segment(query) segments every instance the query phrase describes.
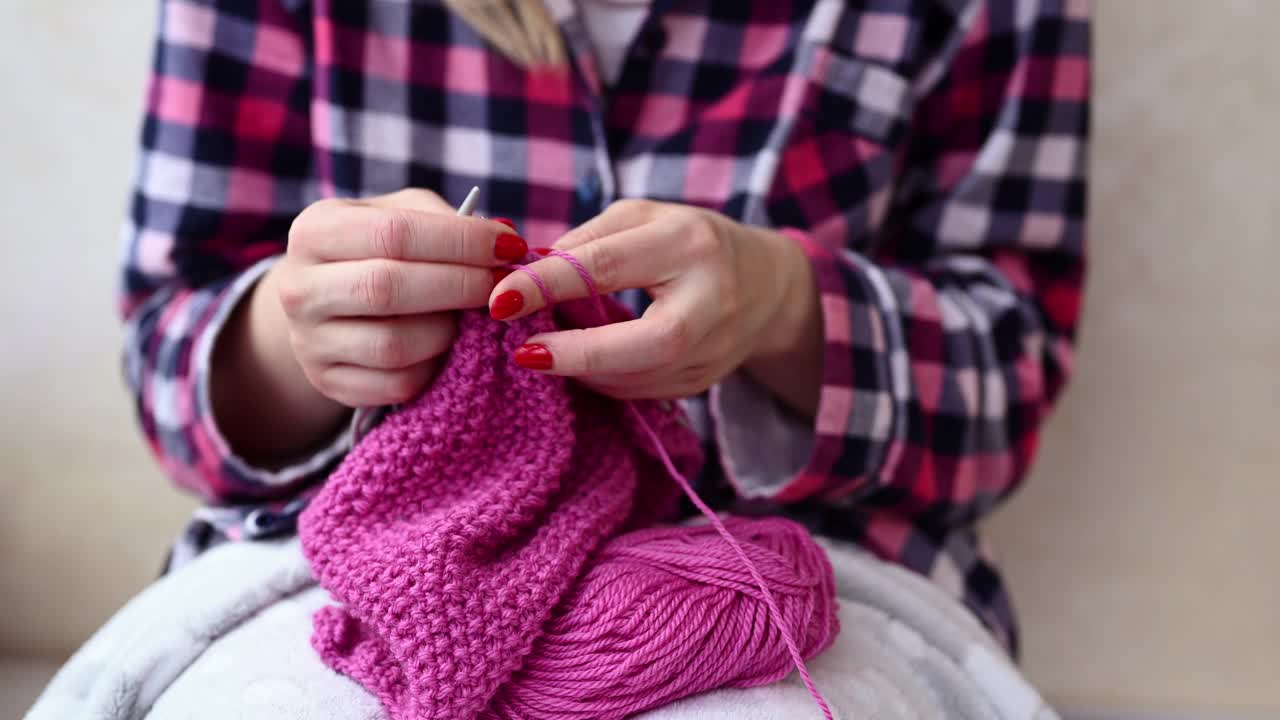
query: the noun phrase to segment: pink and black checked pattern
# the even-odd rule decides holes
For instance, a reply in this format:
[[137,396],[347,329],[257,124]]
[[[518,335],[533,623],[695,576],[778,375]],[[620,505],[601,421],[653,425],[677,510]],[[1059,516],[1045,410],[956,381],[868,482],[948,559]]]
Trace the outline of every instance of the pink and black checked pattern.
[[[308,203],[326,196],[365,196],[417,185],[457,199],[479,184],[487,215],[512,217],[534,245],[544,245],[621,197],[644,197],[710,207],[748,223],[786,229],[810,254],[822,294],[826,359],[819,415],[796,440],[811,451],[800,465],[746,494],[740,481],[714,469],[701,480],[704,491],[725,505],[760,507],[805,521],[817,532],[854,541],[928,576],[968,604],[1007,644],[1016,645],[1012,611],[997,572],[983,550],[973,523],[1019,484],[1034,454],[1038,429],[1070,371],[1083,271],[1089,40],[1087,0],[659,0],[631,46],[616,86],[604,89],[573,0],[547,0],[572,52],[566,67],[525,72],[500,56],[435,0],[164,0],[125,247],[122,306],[128,329],[125,365],[150,445],[178,483],[229,509],[210,512],[187,540],[199,544],[286,526],[262,519],[299,504],[350,445],[350,434],[298,465],[272,471],[251,466],[230,452],[209,414],[208,367],[211,343],[233,305],[284,246],[291,219]],[[712,409],[717,424],[749,428],[760,419]],[[724,469],[745,461],[720,447]]]

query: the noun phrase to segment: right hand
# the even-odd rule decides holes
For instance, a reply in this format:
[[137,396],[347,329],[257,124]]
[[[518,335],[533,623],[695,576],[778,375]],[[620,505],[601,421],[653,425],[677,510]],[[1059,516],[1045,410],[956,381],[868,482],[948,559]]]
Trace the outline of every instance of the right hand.
[[292,224],[286,256],[264,278],[278,301],[295,359],[312,386],[323,395],[348,407],[378,406],[408,401],[423,389],[435,374],[437,358],[448,350],[457,331],[454,310],[485,307],[496,281],[505,272],[497,267],[524,257],[528,246],[510,227],[498,221],[456,216],[454,209],[432,191],[412,189],[365,200],[322,200],[305,209]]

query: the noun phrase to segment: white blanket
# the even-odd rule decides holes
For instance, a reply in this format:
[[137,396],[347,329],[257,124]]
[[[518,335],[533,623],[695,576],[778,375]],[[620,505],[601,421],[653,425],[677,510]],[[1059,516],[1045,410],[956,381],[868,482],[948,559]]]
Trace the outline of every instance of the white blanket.
[[[325,667],[309,646],[312,612],[333,601],[314,582],[295,540],[275,543],[231,543],[217,547],[179,571],[156,582],[122,608],[61,669],[27,715],[27,720],[221,720],[386,720],[380,704],[355,683]],[[809,663],[814,678],[839,719],[1053,720],[1057,718],[976,620],[964,609],[921,578],[850,547],[824,542],[832,558],[840,599],[841,632],[831,649]],[[820,718],[820,713],[795,674],[767,687],[708,692],[638,716],[644,720],[748,720]]]

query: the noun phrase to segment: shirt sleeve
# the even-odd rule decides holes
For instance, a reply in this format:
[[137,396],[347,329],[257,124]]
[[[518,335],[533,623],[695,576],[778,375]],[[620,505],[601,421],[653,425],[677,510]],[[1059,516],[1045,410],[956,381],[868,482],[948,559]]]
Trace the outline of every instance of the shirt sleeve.
[[740,371],[712,389],[711,408],[723,465],[738,494],[780,502],[821,501],[874,505],[941,528],[973,522],[1017,486],[1028,470],[1042,422],[1070,373],[1083,276],[1089,39],[1085,2],[995,1],[972,4],[915,104],[894,202],[870,255],[818,241],[802,231],[789,231],[811,258],[823,310],[824,367],[818,412],[812,424],[790,416]]
[[310,72],[302,21],[279,0],[163,0],[128,219],[124,227],[120,305],[126,328],[125,369],[146,438],[167,473],[181,486],[211,500],[225,503],[287,495],[333,461],[350,441],[345,436],[294,466],[272,469],[256,467],[233,454],[216,425],[210,407],[209,362],[215,338],[234,307],[284,248],[290,222],[315,194],[311,186],[311,141],[308,116]]

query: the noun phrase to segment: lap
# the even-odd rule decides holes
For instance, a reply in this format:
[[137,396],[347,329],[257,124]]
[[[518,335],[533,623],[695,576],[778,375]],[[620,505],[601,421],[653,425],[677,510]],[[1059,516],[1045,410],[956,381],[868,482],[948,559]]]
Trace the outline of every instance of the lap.
[[[144,592],[116,615],[59,673],[27,720],[73,717],[209,720],[233,717],[248,720],[383,720],[387,717],[378,702],[359,685],[326,667],[310,647],[312,613],[332,600],[310,580],[297,543],[222,546]],[[809,663],[813,678],[835,711],[843,717],[1049,720],[1056,717],[972,617],[921,578],[847,548],[828,547],[840,592],[841,631],[832,647]],[[742,720],[821,716],[796,673],[780,682],[759,688],[720,690],[689,698],[638,716],[644,720]]]
[[327,593],[316,585],[301,592],[277,601],[215,642],[171,684],[155,703],[149,717],[157,719],[212,720],[235,718],[246,720],[385,720],[387,716],[378,701],[358,684],[326,667],[309,645],[312,613],[331,602]]
[[[309,644],[312,614],[331,601],[323,590],[315,587],[276,602],[214,643],[169,686],[148,715],[157,720],[221,720],[230,716],[246,720],[383,720],[387,717],[378,702],[359,685],[325,667]],[[831,649],[809,663],[811,672],[831,704],[845,717],[906,718],[992,717],[996,715],[968,713],[945,714],[931,698],[931,690],[891,638],[879,632],[883,618],[865,609],[844,603],[839,614],[843,630]],[[796,673],[779,683],[757,688],[720,690],[689,698],[638,716],[641,720],[771,720],[777,718],[820,717],[816,706]]]

